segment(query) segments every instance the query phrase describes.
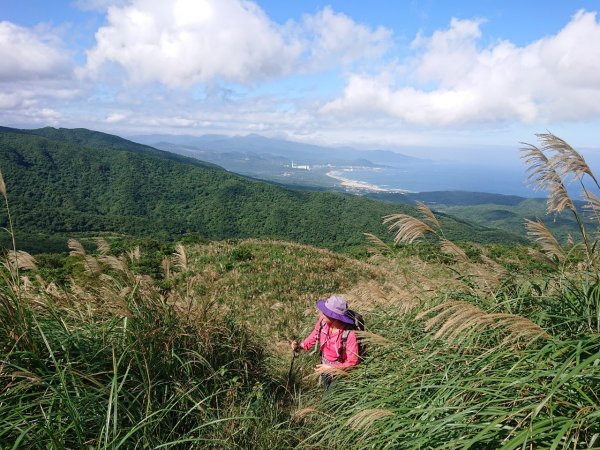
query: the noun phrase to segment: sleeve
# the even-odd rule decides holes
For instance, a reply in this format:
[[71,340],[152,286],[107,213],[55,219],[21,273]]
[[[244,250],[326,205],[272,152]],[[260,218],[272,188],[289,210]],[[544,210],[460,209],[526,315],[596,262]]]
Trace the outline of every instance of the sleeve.
[[321,321],[321,318],[319,317],[312,332],[310,334],[300,345],[304,350],[308,350],[315,345],[317,338],[317,334],[319,333]]
[[359,362],[359,346],[355,332],[351,331],[348,335],[346,343],[346,350],[345,348],[346,357],[343,363],[342,363],[337,367],[349,367],[357,365]]

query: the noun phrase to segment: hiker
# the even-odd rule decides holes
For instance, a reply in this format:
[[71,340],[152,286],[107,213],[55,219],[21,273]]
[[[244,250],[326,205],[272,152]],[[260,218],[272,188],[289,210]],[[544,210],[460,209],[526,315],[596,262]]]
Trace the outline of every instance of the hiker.
[[[355,319],[351,316],[345,299],[338,296],[332,296],[325,300],[317,301],[316,306],[320,313],[313,330],[307,338],[299,344],[296,340],[291,342],[291,346],[294,351],[307,350],[314,346],[321,356],[321,363],[316,366],[315,371],[333,367],[342,369],[357,365],[359,361],[359,346],[355,332]],[[320,382],[327,391],[331,383],[331,376],[323,373],[320,377]]]

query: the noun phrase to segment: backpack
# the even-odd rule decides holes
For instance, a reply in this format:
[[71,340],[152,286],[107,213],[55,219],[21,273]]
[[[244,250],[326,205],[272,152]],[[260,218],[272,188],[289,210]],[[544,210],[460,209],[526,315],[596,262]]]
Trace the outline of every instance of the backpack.
[[[351,331],[365,331],[365,323],[362,315],[354,310],[348,309],[346,314],[353,319],[354,323],[343,330],[342,335],[342,340],[339,359],[341,358],[345,351],[348,337]],[[360,363],[363,361],[365,354],[365,346],[361,338],[357,336],[356,338],[359,350],[358,358]],[[321,320],[313,353],[320,352],[320,338],[322,330],[325,324],[325,320]]]

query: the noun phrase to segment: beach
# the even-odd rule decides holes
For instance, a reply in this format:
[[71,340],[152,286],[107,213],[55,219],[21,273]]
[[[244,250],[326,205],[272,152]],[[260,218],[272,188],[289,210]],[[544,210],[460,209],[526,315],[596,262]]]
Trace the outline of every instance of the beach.
[[411,191],[399,189],[391,189],[385,188],[372,184],[364,182],[353,180],[343,177],[339,175],[338,171],[330,171],[326,173],[327,176],[336,180],[340,182],[340,185],[350,192],[376,192],[399,193],[407,193]]

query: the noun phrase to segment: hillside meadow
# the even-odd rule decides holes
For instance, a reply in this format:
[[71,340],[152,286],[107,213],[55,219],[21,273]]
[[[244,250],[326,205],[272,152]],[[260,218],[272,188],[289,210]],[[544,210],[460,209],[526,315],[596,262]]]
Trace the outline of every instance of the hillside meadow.
[[[385,217],[389,234],[363,236],[371,256],[362,259],[309,245],[275,240],[241,239],[170,244],[148,257],[140,246],[126,247],[120,239],[107,235],[90,240],[89,246],[70,239],[70,254],[57,262],[18,251],[18,229],[14,229],[9,192],[3,180],[0,189],[6,206],[8,247],[2,258],[0,289],[0,443],[7,448],[426,448],[447,449],[488,448],[594,448],[600,446],[600,284],[595,230],[581,226],[581,239],[561,245],[540,222],[530,221],[526,229],[535,246],[452,241],[444,230],[444,222],[424,204],[410,214],[396,212]],[[342,294],[367,318],[367,330],[360,335],[367,352],[365,361],[351,371],[330,371],[336,382],[326,396],[314,381],[315,356],[304,354],[293,360],[288,340],[304,337],[315,323],[314,301],[334,293]],[[547,208],[558,214],[579,215],[561,182],[569,172],[592,185],[595,179],[577,152],[553,135],[540,135],[540,146],[528,148],[527,158],[534,178],[551,189]],[[588,210],[599,213],[600,203],[590,193]]]

